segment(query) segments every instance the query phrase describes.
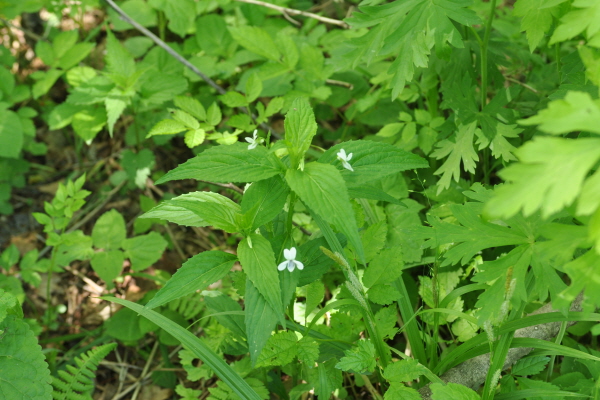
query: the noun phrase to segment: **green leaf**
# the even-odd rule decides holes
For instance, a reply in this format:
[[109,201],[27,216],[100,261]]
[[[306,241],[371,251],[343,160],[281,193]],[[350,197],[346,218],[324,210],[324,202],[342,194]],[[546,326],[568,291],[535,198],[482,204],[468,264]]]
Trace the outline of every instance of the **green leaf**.
[[244,193],[241,204],[241,211],[250,222],[249,230],[253,231],[257,228],[273,220],[282,210],[289,193],[289,188],[279,176],[275,176],[253,183]]
[[392,340],[398,331],[396,327],[397,321],[397,313],[395,307],[383,307],[375,314],[375,321],[382,338],[386,337]]
[[543,371],[550,360],[550,358],[545,356],[534,356],[532,357],[528,357],[521,359],[512,367],[511,372],[512,375],[522,376],[526,376],[535,375]]
[[585,31],[589,42],[598,41],[600,37],[600,28],[598,25],[598,19],[600,16],[600,4],[594,1],[584,0],[580,0],[573,3],[573,7],[580,8],[569,12],[561,18],[561,24],[555,30],[549,42],[550,45],[570,39],[580,34]]
[[414,359],[403,359],[395,362],[387,366],[382,374],[385,378],[393,383],[409,382],[415,380],[426,373],[426,368]]
[[74,130],[84,141],[88,142],[94,139],[107,123],[107,116],[104,107],[93,106],[89,106],[77,113],[73,116],[72,125]]
[[0,346],[2,350],[0,357],[0,395],[6,399],[33,399],[48,400],[52,399],[51,375],[42,350],[28,324],[21,319],[14,315],[8,315],[0,324]]
[[219,124],[220,123],[222,118],[222,114],[220,109],[216,102],[215,102],[208,108],[207,113],[206,122],[210,125],[215,126]]
[[208,149],[169,172],[156,182],[158,184],[177,179],[191,179],[206,180],[214,182],[251,182],[269,178],[281,172],[280,163],[276,156],[269,152],[262,145],[248,151],[247,144],[235,143],[229,146],[218,146]]
[[[136,22],[145,27],[151,27],[156,26],[157,20],[156,12],[145,0],[128,0],[119,5],[120,8]],[[132,25],[120,19],[119,15],[109,7],[108,12],[112,26],[115,31],[121,31],[130,29],[134,29]]]
[[75,66],[89,55],[89,54],[95,47],[95,43],[77,43],[72,47],[67,50],[64,55],[60,56],[60,60],[56,66],[64,70],[67,70]]
[[17,114],[12,111],[0,109],[0,157],[15,158],[19,157],[24,141],[21,122]]
[[333,166],[321,163],[311,162],[305,166],[304,171],[289,169],[286,174],[286,179],[290,187],[306,205],[328,222],[336,226],[348,239],[355,249],[360,260],[364,260],[364,254],[357,227],[345,184],[339,171]]
[[262,400],[250,386],[228,365],[213,351],[206,345],[204,341],[182,327],[163,316],[138,304],[122,299],[110,297],[105,297],[105,299],[125,306],[148,319],[159,326],[180,341],[185,348],[191,351],[214,371],[216,375],[232,388],[234,392],[244,400]]
[[145,235],[123,240],[122,247],[125,251],[125,256],[131,260],[131,268],[137,272],[146,269],[158,260],[162,255],[168,243],[163,239],[161,235],[155,232],[150,233]]
[[295,332],[291,331],[284,331],[275,334],[269,338],[258,359],[255,367],[260,367],[283,366],[289,364],[297,355],[297,343],[298,339]]
[[384,400],[421,400],[422,398],[418,391],[412,388],[409,388],[400,383],[394,383],[391,383],[389,388],[384,395]]
[[170,204],[176,207],[180,207],[190,211],[197,215],[203,221],[217,229],[222,229],[231,233],[239,231],[237,224],[237,216],[240,212],[240,206],[226,197],[216,193],[206,192],[196,192],[196,196],[179,197],[169,200]]
[[168,23],[168,28],[182,38],[193,28],[195,18],[197,14],[196,11],[196,3],[192,0],[169,1],[167,0],[150,0],[149,4],[153,7],[164,12]]
[[230,55],[233,39],[227,29],[227,25],[222,15],[210,13],[196,18],[196,33],[195,37],[197,43],[207,54],[226,57]]
[[95,252],[90,261],[92,268],[100,278],[108,284],[112,286],[112,281],[119,276],[122,270],[125,257],[124,253],[120,250],[111,250],[107,251]]
[[245,310],[245,320],[247,339],[252,365],[256,364],[258,357],[276,325],[277,321],[280,317],[281,311],[275,312],[251,281],[247,278],[246,283]]
[[306,286],[306,299],[305,318],[308,318],[309,314],[324,300],[325,289],[323,284],[320,280],[316,280]]
[[4,268],[4,269],[8,270],[19,262],[20,254],[18,248],[13,244],[12,244],[4,250],[0,256],[0,267]]
[[[242,311],[240,304],[228,296],[215,292],[219,295],[204,296],[204,300],[208,309],[216,315],[212,315],[219,323],[235,334],[243,338],[246,337],[246,326],[244,319],[246,313]],[[248,307],[247,298],[246,300],[246,307]]]
[[275,43],[269,34],[262,28],[251,26],[241,26],[239,27],[228,27],[229,31],[235,40],[242,46],[254,53],[271,60],[275,61],[279,61],[281,55],[280,54]]
[[248,102],[252,102],[257,99],[263,90],[263,86],[262,81],[256,73],[251,75],[246,82],[245,88],[246,98]]
[[283,322],[283,309],[278,272],[271,244],[263,237],[257,234],[250,234],[246,239],[241,241],[238,246],[238,256],[244,271],[249,279],[264,298],[272,309],[279,317]]
[[357,344],[345,352],[345,356],[337,363],[335,367],[344,371],[352,373],[365,374],[371,374],[375,369],[377,364],[376,361],[376,356],[375,349],[372,343],[368,340],[363,339],[358,341]]
[[206,132],[202,129],[193,129],[195,130],[190,130],[185,133],[184,142],[185,140],[186,145],[190,148],[196,147],[204,142],[206,136]]
[[126,228],[124,219],[120,213],[114,209],[103,214],[96,222],[92,231],[92,239],[95,247],[101,249],[116,249],[120,248],[122,242],[126,237]]
[[272,99],[271,99],[265,111],[265,117],[269,117],[280,111],[284,104],[284,99],[281,97],[276,97]]
[[386,221],[380,221],[370,226],[365,230],[361,234],[361,240],[363,244],[365,251],[365,260],[368,264],[378,254],[385,244],[387,235],[387,226]]
[[175,120],[168,119],[166,120],[162,120],[155,124],[150,131],[146,136],[146,138],[156,135],[170,135],[178,133],[186,130],[188,128],[184,124],[180,122]]
[[232,108],[245,106],[248,104],[248,100],[240,93],[235,91],[230,91],[218,97],[223,103]]
[[[500,171],[499,175],[509,183],[495,189],[496,195],[486,204],[486,211],[493,216],[511,217],[521,210],[526,217],[540,209],[544,218],[572,204],[577,198],[581,191],[587,174],[600,158],[600,139],[586,138],[580,138],[576,140],[560,138],[537,137],[527,143],[516,151],[519,161]],[[594,210],[587,207],[586,212]]]
[[477,127],[477,122],[473,122],[468,125],[460,125],[456,133],[454,142],[446,139],[441,141],[436,144],[437,149],[430,155],[438,160],[448,156],[443,165],[435,171],[436,175],[443,175],[438,183],[438,189],[437,194],[450,187],[451,179],[453,179],[458,183],[461,171],[460,167],[461,159],[464,167],[464,170],[471,173],[475,173],[476,161],[480,160],[473,146],[473,140]]
[[307,99],[303,97],[298,97],[292,104],[285,118],[285,141],[292,159],[292,166],[297,165],[303,158],[311,143],[313,138],[317,131],[317,126],[313,111]]
[[593,311],[600,303],[600,285],[598,284],[600,276],[597,266],[600,261],[600,256],[593,248],[583,255],[565,265],[563,268],[571,280],[571,285],[561,293],[554,302],[555,307],[568,308],[571,303],[576,297],[580,293],[585,290],[584,311]]
[[400,247],[392,247],[383,250],[373,259],[365,271],[362,279],[364,286],[368,288],[378,284],[389,283],[394,281],[401,275],[404,264],[402,250]]
[[[357,141],[349,141],[338,144],[332,147],[322,154],[317,162],[328,164],[333,164],[341,173],[345,181],[351,186],[356,186],[360,188],[362,184],[383,178],[389,175],[396,174],[403,171],[419,168],[425,168],[429,166],[426,160],[414,154],[402,150],[395,146],[380,142],[359,140]],[[352,158],[349,162],[354,171],[346,170],[337,158],[337,154],[341,149],[345,149],[346,155],[352,153]]]
[[319,343],[314,339],[309,336],[303,336],[298,342],[298,360],[308,366],[312,367],[318,358],[320,353],[319,348]]
[[455,383],[448,383],[444,385],[440,383],[433,383],[430,387],[432,394],[432,400],[446,400],[450,399],[455,400],[480,400],[480,396],[476,392],[469,388],[463,385]]
[[600,134],[600,100],[593,100],[588,93],[582,92],[568,91],[564,99],[556,100],[549,103],[547,108],[541,111],[536,115],[527,119],[518,121],[523,125],[538,125],[540,130],[548,133],[557,135],[581,130]]
[[186,112],[181,110],[174,110],[170,109],[173,119],[180,122],[185,125],[188,129],[197,129],[201,128],[199,123],[196,119]]
[[32,95],[34,99],[36,99],[47,93],[52,87],[55,83],[62,75],[64,71],[53,68],[45,72],[39,71],[35,72],[32,76],[36,81],[32,89]]
[[341,387],[343,379],[341,370],[335,368],[336,359],[335,358],[319,364],[317,368],[309,369],[309,382],[314,388],[314,392],[319,398],[328,399],[333,391]]
[[188,204],[192,204],[195,202],[208,202],[220,204],[219,212],[223,212],[223,209],[230,209],[234,213],[239,212],[239,206],[223,196],[216,193],[208,192],[192,192],[162,202],[138,218],[152,218],[167,220],[171,222],[186,226],[208,226],[210,223],[203,219],[196,213],[195,213],[188,208]]
[[522,17],[521,24],[521,31],[525,31],[527,36],[530,52],[533,52],[545,35],[550,29],[552,24],[553,16],[558,7],[547,7],[548,0],[519,0],[514,4],[513,13],[515,16]]
[[227,274],[237,259],[238,258],[234,255],[220,251],[206,251],[198,254],[187,260],[168,281],[165,286],[161,288],[145,307],[152,309],[176,299],[203,289],[222,278]]
[[131,55],[121,44],[119,40],[117,40],[110,30],[107,30],[107,35],[106,54],[105,59],[108,71],[114,75],[126,78],[133,75],[136,70],[135,61]]
[[175,105],[179,108],[201,121],[205,121],[207,117],[206,116],[206,111],[203,105],[196,99],[192,97],[184,96],[176,96],[173,100]]
[[367,292],[368,298],[372,303],[383,305],[389,305],[398,300],[402,297],[395,287],[389,284],[376,284],[371,287]]

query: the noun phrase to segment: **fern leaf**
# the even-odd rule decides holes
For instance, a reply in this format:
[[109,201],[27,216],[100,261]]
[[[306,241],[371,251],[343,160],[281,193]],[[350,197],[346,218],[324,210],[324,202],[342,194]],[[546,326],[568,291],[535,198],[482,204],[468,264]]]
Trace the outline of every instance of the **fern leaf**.
[[115,343],[110,343],[91,350],[75,359],[77,366],[67,365],[66,370],[58,371],[58,377],[54,377],[52,384],[54,388],[53,397],[56,400],[91,400],[90,394],[94,387],[93,380],[95,376],[95,372],[101,360],[118,345]]

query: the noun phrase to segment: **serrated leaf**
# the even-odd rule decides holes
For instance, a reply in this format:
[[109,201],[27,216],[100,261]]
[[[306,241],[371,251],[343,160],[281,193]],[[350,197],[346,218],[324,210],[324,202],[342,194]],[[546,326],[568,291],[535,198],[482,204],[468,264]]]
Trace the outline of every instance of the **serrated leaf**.
[[122,216],[119,212],[113,209],[103,214],[96,222],[92,231],[92,239],[95,247],[101,249],[112,249],[112,250],[120,248],[122,242],[126,237],[126,230],[124,218]]
[[473,390],[463,385],[455,383],[448,383],[445,385],[438,383],[434,383],[429,386],[432,392],[432,400],[446,400],[450,399],[455,400],[480,400],[481,397]]
[[187,128],[185,125],[178,121],[171,119],[164,119],[156,123],[150,130],[146,136],[146,139],[152,136],[157,135],[173,135],[177,133],[185,131]]
[[362,279],[364,286],[368,288],[378,284],[393,282],[396,279],[401,275],[404,264],[402,250],[400,247],[392,247],[382,251],[374,258],[365,271]]
[[124,77],[128,77],[134,74],[136,68],[134,59],[131,55],[121,44],[115,37],[110,30],[107,30],[107,40],[105,61],[106,61],[108,71],[113,74]]
[[275,43],[269,34],[262,28],[250,26],[241,26],[239,27],[228,27],[229,30],[234,39],[242,46],[250,51],[268,59],[275,61],[279,60],[281,55],[280,54]]
[[218,146],[208,149],[169,172],[156,182],[158,184],[177,179],[191,179],[206,180],[214,182],[251,182],[269,178],[281,172],[279,160],[265,148],[260,146],[249,151],[247,144],[238,143],[227,146]]
[[600,25],[597,23],[600,18],[600,3],[593,1],[580,0],[573,3],[573,7],[577,7],[579,9],[574,9],[562,17],[558,26],[555,30],[549,42],[550,45],[570,39],[580,34],[585,31],[587,36],[588,41],[598,40],[600,33]]
[[245,309],[245,321],[247,338],[250,356],[254,366],[262,349],[270,336],[278,321],[280,312],[275,312],[256,288],[248,278],[246,284]]
[[375,369],[377,364],[376,361],[376,355],[375,348],[371,342],[363,339],[358,341],[352,348],[344,352],[345,356],[341,358],[335,367],[343,371],[361,374],[371,374]]
[[430,155],[437,159],[441,159],[447,156],[448,158],[441,167],[436,170],[434,174],[442,176],[438,183],[438,189],[437,194],[450,187],[451,179],[459,181],[461,170],[460,168],[461,160],[465,171],[475,173],[476,162],[480,159],[473,147],[473,140],[477,126],[476,122],[473,122],[468,125],[460,125],[456,133],[454,142],[450,140],[442,140],[436,144],[437,149]]
[[185,96],[176,96],[173,100],[175,105],[179,108],[201,121],[206,120],[206,111],[203,105],[196,99],[191,97]]
[[[541,209],[542,216],[546,217],[572,204],[580,193],[587,174],[600,158],[600,139],[590,138],[580,138],[576,140],[560,138],[536,137],[517,150],[516,154],[520,162],[513,164],[498,173],[507,183],[500,187],[496,188],[496,195],[486,204],[486,211],[493,216],[511,217],[521,210],[526,217]],[[558,164],[562,168],[555,168]]]
[[298,163],[303,159],[304,155],[310,146],[313,138],[317,131],[317,126],[312,108],[305,97],[300,97],[293,102],[285,118],[285,139],[288,150],[292,158],[293,162]]
[[182,110],[170,110],[172,116],[174,120],[178,121],[184,125],[189,129],[194,130],[199,129],[200,125],[196,119],[186,112]]
[[526,376],[535,375],[544,370],[546,366],[550,360],[550,358],[545,356],[536,356],[532,357],[528,357],[521,359],[512,367],[511,372],[512,375],[521,376]]
[[412,388],[407,387],[400,383],[391,383],[389,388],[384,395],[384,400],[421,400],[422,398],[418,391]]
[[306,299],[305,318],[323,301],[325,290],[323,283],[319,280],[317,280],[306,286]]
[[224,230],[231,233],[240,231],[236,221],[241,210],[239,205],[226,197],[216,193],[205,192],[208,194],[202,194],[198,193],[193,197],[178,197],[169,201],[173,206],[184,208],[196,214],[199,218],[215,228]]
[[125,256],[122,250],[109,250],[95,253],[91,258],[90,263],[93,269],[100,278],[108,284],[112,286],[112,281],[119,276],[123,268],[123,264]]
[[[345,181],[351,186],[361,187],[363,183],[379,179],[403,171],[419,168],[425,168],[429,166],[428,162],[422,158],[414,154],[402,150],[395,146],[380,142],[370,141],[359,140],[344,142],[336,145],[327,150],[318,160],[319,163],[332,164],[340,171]],[[343,148],[347,154],[353,153],[350,163],[354,171],[350,171],[344,168],[341,163],[337,158],[337,154]]]
[[403,359],[395,362],[387,366],[382,375],[388,380],[394,383],[410,382],[418,378],[426,373],[426,368],[414,359]]
[[238,258],[234,255],[220,251],[206,251],[198,254],[187,260],[157,293],[145,307],[152,309],[176,299],[203,289],[222,278],[227,274],[237,259]]
[[272,99],[269,102],[265,111],[265,117],[268,117],[267,118],[280,111],[284,104],[284,99],[281,97],[276,97]]
[[297,356],[297,343],[298,339],[296,335],[293,331],[285,331],[277,333],[269,338],[261,353],[257,360],[256,367],[260,367],[283,366],[290,363]]
[[532,52],[538,45],[547,31],[549,31],[552,24],[554,9],[551,7],[544,7],[549,0],[518,0],[514,5],[513,13],[514,15],[522,18],[520,27],[521,31],[525,31],[527,36],[530,52]]
[[252,231],[261,226],[273,220],[282,210],[289,193],[289,188],[279,176],[275,176],[253,183],[245,192],[241,204],[241,212],[247,215],[248,220],[252,223],[249,228]]
[[305,165],[304,171],[289,169],[286,174],[286,179],[290,187],[307,206],[328,222],[335,225],[348,239],[355,249],[360,260],[364,260],[364,251],[358,234],[358,230],[345,185],[340,173],[335,167],[325,164],[312,162]]
[[222,114],[220,109],[216,102],[213,102],[207,111],[206,122],[210,125],[214,126],[218,125],[221,121],[222,117]]
[[303,363],[312,368],[319,356],[319,343],[314,339],[308,336],[305,336],[299,340],[297,345],[298,347],[298,360]]
[[162,255],[168,243],[163,239],[161,235],[155,232],[150,233],[145,235],[127,239],[123,241],[122,247],[125,251],[125,255],[131,260],[131,268],[137,272],[146,269],[158,260]]
[[248,278],[253,284],[259,292],[266,300],[269,305],[282,321],[283,317],[283,308],[280,289],[280,284],[275,259],[271,245],[264,237],[256,234],[250,234],[246,239],[241,241],[238,246],[238,255],[242,266]]
[[240,92],[231,91],[219,96],[219,99],[226,105],[233,108],[238,107],[246,106],[248,103],[248,101]]
[[383,305],[388,305],[393,303],[401,298],[400,294],[395,287],[389,284],[376,284],[371,287],[367,292],[368,298],[372,303]]
[[209,310],[214,314],[212,317],[216,319],[221,324],[235,334],[243,338],[246,337],[246,325],[244,320],[244,316],[240,304],[227,295],[221,294],[211,296],[204,296],[204,300]]
[[387,233],[387,226],[386,221],[381,221],[370,226],[364,231],[361,234],[361,238],[365,252],[365,260],[368,264],[376,256],[383,247],[386,241]]
[[206,132],[202,129],[193,129],[195,130],[190,130],[185,133],[184,140],[187,146],[190,148],[196,147],[204,142],[206,136]]
[[335,368],[336,359],[331,359],[327,361],[319,364],[317,368],[309,369],[309,382],[314,388],[314,392],[319,398],[323,398],[325,399],[330,398],[332,392],[338,388],[341,387],[343,379],[341,370]]
[[196,3],[192,0],[180,0],[173,2],[174,1],[154,0],[150,0],[149,3],[153,8],[163,11],[165,13],[168,24],[168,28],[173,32],[183,38],[193,27],[195,18],[197,14],[196,11]]
[[382,338],[386,338],[393,339],[398,331],[396,327],[398,321],[397,316],[396,307],[382,307],[375,315],[375,321]]
[[521,125],[539,125],[539,129],[548,133],[557,135],[581,130],[600,134],[600,100],[593,100],[589,93],[569,91],[563,99],[553,101],[548,104],[547,108],[541,111],[536,115],[524,120],[518,120]]
[[0,346],[3,350],[0,356],[0,393],[4,399],[42,399],[47,400],[52,399],[51,375],[42,350],[28,324],[21,319],[14,315],[8,315],[0,324],[0,331],[4,332],[0,339]]

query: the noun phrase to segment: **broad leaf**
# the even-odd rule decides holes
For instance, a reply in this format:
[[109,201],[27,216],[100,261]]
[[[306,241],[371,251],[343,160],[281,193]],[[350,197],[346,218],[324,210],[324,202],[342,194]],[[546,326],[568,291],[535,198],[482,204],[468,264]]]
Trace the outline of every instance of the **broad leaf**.
[[250,26],[241,26],[239,27],[229,27],[229,30],[234,39],[241,45],[252,52],[271,60],[275,61],[279,61],[280,57],[280,54],[275,43],[269,34],[262,28]]
[[[336,145],[327,150],[317,161],[321,163],[332,164],[340,171],[342,176],[349,186],[356,186],[358,190],[362,189],[364,183],[374,181],[393,174],[412,169],[421,168],[425,168],[429,166],[427,161],[416,155],[405,151],[395,146],[380,142],[361,140],[344,142]],[[346,170],[337,158],[337,154],[341,149],[345,150],[346,154],[352,153],[352,158],[349,162],[354,171]]]
[[368,340],[359,340],[355,346],[345,352],[345,356],[337,363],[335,367],[344,371],[353,373],[364,374],[371,374],[375,369],[377,364],[376,361],[376,353],[373,344]]
[[377,284],[388,283],[392,282],[398,278],[401,275],[404,264],[402,250],[400,247],[391,247],[380,252],[371,262],[367,268],[363,276],[363,284],[367,288]]
[[328,222],[334,225],[346,236],[357,252],[359,259],[364,261],[364,253],[345,184],[340,173],[335,167],[325,164],[312,162],[305,166],[304,171],[289,169],[286,174],[286,179],[291,188],[309,208],[318,214]]
[[292,161],[292,167],[295,167],[303,158],[311,143],[313,138],[317,131],[317,126],[313,111],[306,98],[300,97],[293,102],[285,118],[285,139]]
[[297,343],[298,339],[296,335],[293,331],[282,331],[270,337],[257,360],[256,367],[262,367],[283,366],[291,362],[297,356],[298,348]]
[[289,193],[289,188],[279,175],[253,183],[245,192],[241,204],[241,210],[250,223],[249,229],[253,231],[257,228],[273,220],[282,210]]
[[206,251],[198,254],[187,260],[158,292],[146,306],[151,309],[202,289],[224,277],[229,271],[238,258],[234,255],[220,251]]
[[192,212],[198,216],[203,221],[217,229],[221,229],[231,233],[239,231],[236,221],[237,216],[240,212],[240,206],[226,197],[216,193],[208,192],[199,192],[196,196],[183,198],[183,195],[169,201],[173,206],[183,208]]
[[413,381],[426,373],[426,368],[414,359],[406,359],[397,361],[387,366],[383,373],[383,375],[388,381],[400,383]]
[[95,252],[90,261],[91,265],[93,269],[99,277],[112,287],[112,281],[119,276],[123,268],[123,264],[125,257],[124,253],[120,250],[108,250],[108,251]]
[[219,146],[213,147],[173,169],[155,183],[159,184],[173,180],[190,179],[205,180],[215,182],[253,182],[271,177],[281,172],[281,165],[276,156],[268,152],[266,148],[259,146],[249,151],[247,144],[235,143],[229,146]]
[[280,289],[280,284],[274,255],[270,243],[262,236],[255,234],[250,234],[246,239],[241,241],[238,246],[238,255],[242,266],[248,278],[267,302],[274,312],[278,315],[280,320],[283,320],[283,308]]
[[440,383],[434,383],[430,386],[432,393],[432,400],[445,400],[449,399],[458,400],[480,400],[481,397],[473,390],[463,385],[455,383],[448,383],[444,385]]
[[266,300],[248,278],[246,284],[245,309],[245,317],[246,333],[251,360],[253,365],[257,362],[258,357],[276,325],[280,312],[276,313],[269,305]]
[[125,239],[122,244],[122,247],[125,251],[125,255],[131,260],[131,268],[136,271],[140,271],[146,269],[158,260],[162,255],[168,243],[163,239],[161,235],[155,232],[152,232],[146,235],[138,236],[133,238]]
[[126,237],[126,228],[124,219],[120,213],[114,209],[103,214],[96,222],[92,231],[92,239],[95,247],[101,249],[117,249],[121,247],[122,242]]

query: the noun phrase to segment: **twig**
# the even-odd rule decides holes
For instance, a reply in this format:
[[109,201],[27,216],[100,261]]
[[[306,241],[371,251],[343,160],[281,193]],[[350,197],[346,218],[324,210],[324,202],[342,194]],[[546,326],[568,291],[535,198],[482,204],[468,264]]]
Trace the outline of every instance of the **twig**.
[[131,399],[136,400],[140,390],[142,386],[141,383],[148,375],[148,371],[153,360],[159,345],[159,341],[157,340],[154,344],[150,354],[146,363],[139,379],[136,383],[137,386],[133,394]]
[[[473,389],[477,389],[484,382],[490,366],[490,354],[488,353],[470,359],[447,371],[439,377],[445,382],[450,383],[457,383]],[[552,322],[523,328],[515,331],[514,338],[535,338],[544,340],[548,340],[555,337],[561,327],[561,322]],[[520,359],[530,353],[533,348],[511,348],[508,353],[503,366],[503,370],[507,369]],[[573,302],[569,311],[581,311],[582,308],[583,294],[580,294]],[[430,400],[432,394],[429,383],[418,391],[424,400]],[[549,303],[529,315],[534,315],[553,312],[552,304]],[[569,322],[570,326],[576,322]]]
[[[116,5],[113,0],[104,0],[118,13],[121,19],[130,24],[142,33],[148,37],[156,44],[181,63],[197,75],[220,94],[225,94],[226,90],[205,74],[203,73],[191,63],[179,54],[163,41],[147,29],[128,16],[125,12]],[[267,131],[271,131],[273,136],[279,139],[282,137],[275,132],[269,125],[263,122],[258,126]],[[244,107],[237,107],[241,112],[248,113],[247,109]],[[251,114],[253,119],[257,117],[253,114]]]
[[530,86],[525,83],[518,80],[514,78],[505,76],[504,78],[509,81],[520,85],[534,93],[538,94],[540,92],[534,88]]
[[199,180],[199,182],[201,182],[209,184],[214,185],[225,188],[233,190],[241,194],[245,193],[244,192],[244,190],[235,185],[231,183],[224,184],[222,183],[210,182],[212,181]]
[[47,42],[48,40],[25,28],[17,26],[11,23],[3,18],[0,18],[0,21],[8,27],[22,31],[25,35],[37,41],[45,41]]
[[315,19],[325,23],[331,24],[335,25],[340,26],[346,29],[350,26],[343,21],[325,17],[312,13],[304,11],[282,7],[269,3],[261,1],[255,0],[236,0],[245,3],[257,5],[276,10],[284,14],[293,15],[298,15]]
[[325,83],[332,85],[345,87],[351,90],[353,90],[353,86],[351,83],[337,80],[330,79],[326,79]]

